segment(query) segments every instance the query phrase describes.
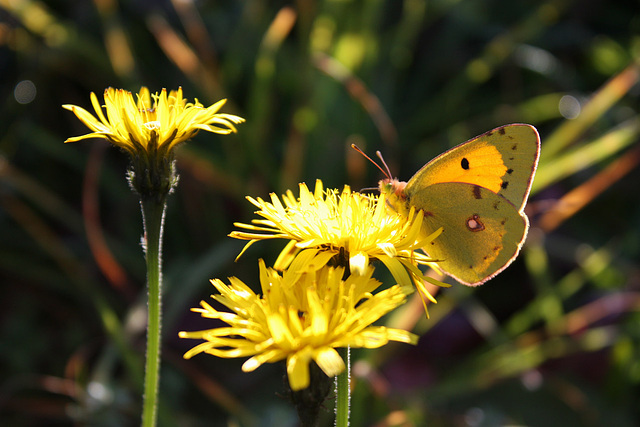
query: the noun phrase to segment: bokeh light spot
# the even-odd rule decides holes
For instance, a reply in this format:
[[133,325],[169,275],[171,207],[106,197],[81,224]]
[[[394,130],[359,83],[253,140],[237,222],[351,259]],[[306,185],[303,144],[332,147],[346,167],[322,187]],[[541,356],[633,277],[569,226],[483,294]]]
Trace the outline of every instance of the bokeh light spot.
[[558,108],[560,113],[564,118],[569,119],[573,119],[577,118],[580,114],[581,110],[581,106],[579,100],[573,96],[569,95],[563,95],[558,104]]
[[14,97],[18,103],[23,104],[27,104],[31,102],[35,99],[37,91],[35,84],[29,80],[23,80],[16,85],[14,89]]

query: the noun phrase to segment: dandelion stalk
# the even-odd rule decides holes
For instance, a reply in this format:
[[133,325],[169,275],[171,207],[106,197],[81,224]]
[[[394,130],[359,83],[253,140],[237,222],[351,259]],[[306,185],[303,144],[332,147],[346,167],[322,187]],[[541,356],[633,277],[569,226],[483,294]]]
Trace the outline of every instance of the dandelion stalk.
[[164,90],[152,95],[146,87],[142,87],[135,100],[131,92],[109,88],[104,93],[104,105],[100,105],[96,95],[91,92],[91,100],[96,116],[81,107],[73,105],[62,105],[72,112],[93,132],[68,139],[64,142],[73,142],[90,138],[103,138],[128,153],[132,162],[128,175],[130,186],[140,197],[144,228],[144,239],[147,273],[148,299],[148,322],[142,422],[143,427],[155,427],[157,417],[161,338],[161,253],[164,215],[168,196],[177,185],[178,179],[175,170],[175,157],[174,148],[197,134],[201,130],[221,134],[236,132],[235,124],[245,122],[242,117],[218,112],[226,100],[222,100],[209,107],[204,107],[197,99],[192,104],[183,98],[182,89],[168,92]]
[[146,427],[156,426],[157,402],[161,353],[160,345],[161,337],[161,304],[162,282],[162,239],[164,220],[164,213],[166,209],[166,197],[161,197],[162,201],[157,198],[143,199],[141,203],[145,235],[145,245],[147,276],[148,306],[148,316],[146,362],[144,385],[142,425]]
[[350,370],[351,366],[350,359],[350,347],[346,347],[338,350],[346,364],[345,370],[336,377],[336,410],[335,427],[348,427],[349,423],[350,397]]
[[[350,393],[350,386],[351,358],[350,346],[347,346],[339,348],[337,350],[345,365],[345,369],[335,377],[335,427],[349,427]],[[338,255],[331,261],[345,267],[344,279],[347,280],[350,270],[350,259],[347,255],[346,250],[343,248]]]

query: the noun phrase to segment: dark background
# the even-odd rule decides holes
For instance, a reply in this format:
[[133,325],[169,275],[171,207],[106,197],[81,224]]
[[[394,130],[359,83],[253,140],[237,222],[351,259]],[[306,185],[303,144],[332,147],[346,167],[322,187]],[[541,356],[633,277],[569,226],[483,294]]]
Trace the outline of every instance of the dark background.
[[[637,1],[522,1],[416,0],[263,2],[259,1],[0,1],[0,425],[137,425],[141,408],[139,385],[126,366],[140,366],[144,345],[145,272],[140,240],[142,229],[138,201],[126,183],[127,156],[100,139],[64,145],[64,139],[89,132],[62,104],[76,104],[92,111],[89,96],[111,86],[137,92],[142,84],[154,91],[182,87],[186,97],[208,105],[228,97],[224,111],[247,118],[236,136],[202,133],[178,150],[179,185],[169,202],[164,241],[165,282],[160,425],[295,426],[295,415],[284,397],[283,366],[276,364],[243,374],[241,362],[200,355],[186,362],[181,356],[195,342],[177,339],[177,332],[214,326],[188,310],[215,291],[207,279],[237,276],[258,290],[257,258],[273,263],[284,242],[257,243],[237,263],[233,261],[244,243],[227,238],[235,221],[250,222],[254,208],[244,196],[263,197],[321,179],[328,188],[375,186],[381,173],[348,147],[355,142],[369,154],[381,149],[394,174],[405,181],[432,157],[454,145],[505,123],[524,122],[537,126],[542,138],[542,157],[527,210],[533,227],[520,258],[497,278],[474,290],[457,284],[440,292],[427,320],[417,299],[384,319],[389,325],[409,328],[422,336],[418,346],[390,345],[378,350],[355,351],[351,425],[440,426],[568,426],[636,426],[640,417],[640,300],[638,263],[640,248],[638,81],[640,49],[640,16]],[[331,426],[333,400],[328,400],[325,422]]]

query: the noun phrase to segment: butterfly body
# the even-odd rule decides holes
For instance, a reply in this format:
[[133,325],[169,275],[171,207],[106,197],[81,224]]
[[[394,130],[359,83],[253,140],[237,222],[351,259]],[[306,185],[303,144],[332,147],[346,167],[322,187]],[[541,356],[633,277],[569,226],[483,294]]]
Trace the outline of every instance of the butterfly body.
[[473,286],[482,284],[506,268],[516,257],[525,240],[529,225],[524,209],[539,157],[540,143],[538,134],[533,126],[521,124],[513,124],[494,129],[453,148],[430,161],[406,183],[390,178],[380,181],[380,191],[386,194],[390,207],[401,214],[406,215],[412,206],[423,211],[423,233],[430,234],[442,227],[443,231],[424,251],[438,261],[438,266],[446,273],[462,283]]

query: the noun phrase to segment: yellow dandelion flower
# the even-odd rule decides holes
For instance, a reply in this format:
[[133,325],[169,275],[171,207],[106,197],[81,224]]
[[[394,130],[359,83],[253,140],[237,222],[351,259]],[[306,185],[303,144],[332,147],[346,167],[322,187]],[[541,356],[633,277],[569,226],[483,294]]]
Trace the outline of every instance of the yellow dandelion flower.
[[218,319],[226,323],[227,327],[191,332],[179,332],[181,338],[201,339],[206,340],[184,354],[187,359],[199,353],[205,353],[224,358],[251,357],[243,364],[242,371],[251,372],[263,364],[286,360],[288,378],[292,391],[301,390],[309,386],[309,363],[313,360],[327,376],[331,377],[343,372],[345,364],[335,348],[344,347],[378,348],[392,341],[416,344],[418,337],[407,331],[371,325],[378,319],[406,301],[406,289],[396,285],[374,294],[381,283],[371,277],[373,269],[368,267],[363,275],[351,275],[343,281],[344,268],[325,267],[300,273],[287,270],[281,275],[273,269],[267,269],[260,259],[260,280],[262,288],[262,296],[257,295],[239,279],[231,277],[229,286],[217,279],[210,281],[220,293],[211,297],[233,312],[218,311],[205,301],[201,301],[201,307],[191,309],[207,318]]
[[264,219],[252,219],[252,224],[234,223],[237,227],[250,231],[234,231],[229,236],[249,241],[242,252],[258,240],[283,238],[291,240],[279,255],[274,267],[279,270],[305,271],[310,268],[320,269],[336,256],[345,256],[352,274],[365,272],[371,258],[378,259],[385,265],[400,285],[409,287],[413,281],[422,294],[435,303],[434,299],[423,284],[423,279],[438,285],[445,285],[424,276],[416,264],[432,264],[434,260],[417,250],[426,246],[439,234],[441,230],[421,239],[422,211],[411,210],[407,216],[390,213],[386,207],[386,195],[375,196],[354,192],[346,185],[341,193],[337,190],[324,190],[322,183],[319,179],[312,194],[304,183],[300,184],[300,195],[297,199],[290,190],[280,199],[272,193],[270,202],[250,197],[246,198],[259,209],[256,213]]
[[[236,131],[235,125],[245,121],[242,117],[218,112],[227,100],[222,100],[208,107],[204,107],[197,99],[192,103],[183,98],[182,88],[168,92],[165,88],[159,93],[151,94],[146,87],[142,87],[135,99],[131,92],[121,89],[107,88],[104,93],[104,106],[100,105],[96,95],[92,92],[90,96],[96,116],[79,106],[66,104],[62,107],[71,111],[93,132],[87,134],[66,139],[66,143],[91,138],[103,138],[128,152],[132,157],[132,170],[137,176],[132,179],[132,185],[141,195],[148,191],[148,186],[161,187],[160,191],[168,191],[175,182],[173,167],[173,149],[181,143],[193,137],[201,130],[222,134],[228,134]],[[169,188],[165,188],[168,182]]]
[[157,148],[164,147],[168,150],[196,135],[201,130],[223,134],[236,132],[235,124],[243,123],[244,119],[236,115],[217,113],[227,100],[221,100],[206,109],[196,98],[195,103],[189,103],[183,98],[182,89],[172,90],[168,95],[166,89],[152,95],[146,87],[142,87],[135,101],[131,92],[121,89],[107,88],[104,94],[106,117],[96,95],[92,92],[90,98],[98,119],[81,107],[73,105],[63,105],[63,108],[70,110],[93,132],[82,136],[69,138],[64,142],[71,142],[91,138],[103,138],[135,155],[140,149],[149,150],[151,141],[157,140]]

